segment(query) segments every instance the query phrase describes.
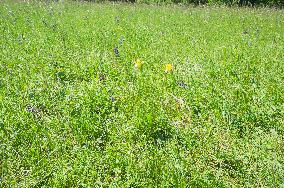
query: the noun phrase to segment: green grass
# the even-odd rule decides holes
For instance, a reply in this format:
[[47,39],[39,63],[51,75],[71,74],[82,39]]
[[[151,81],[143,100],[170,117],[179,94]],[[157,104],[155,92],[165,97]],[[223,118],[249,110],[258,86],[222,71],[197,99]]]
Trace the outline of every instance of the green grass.
[[[13,3],[6,1],[0,3],[0,187],[284,187],[284,10],[235,8],[164,6],[113,4],[72,3]],[[134,62],[137,58],[144,62],[141,69],[134,68]],[[174,64],[173,72],[165,74],[165,64]],[[113,51],[117,47],[119,55]]]

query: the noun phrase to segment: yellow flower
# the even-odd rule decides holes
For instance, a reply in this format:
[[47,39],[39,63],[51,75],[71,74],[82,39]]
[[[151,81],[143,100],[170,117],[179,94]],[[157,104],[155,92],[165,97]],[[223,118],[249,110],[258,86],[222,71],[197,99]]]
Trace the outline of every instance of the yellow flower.
[[166,64],[165,67],[165,72],[167,73],[172,72],[174,67],[173,66],[172,64]]
[[141,69],[144,62],[143,62],[139,59],[137,59],[134,63],[134,67],[138,69]]

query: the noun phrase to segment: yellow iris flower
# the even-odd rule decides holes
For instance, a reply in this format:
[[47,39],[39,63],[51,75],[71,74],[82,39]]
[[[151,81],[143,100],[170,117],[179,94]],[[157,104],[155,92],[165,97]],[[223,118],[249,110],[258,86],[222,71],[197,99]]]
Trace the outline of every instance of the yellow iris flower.
[[172,72],[174,67],[173,66],[172,64],[166,64],[165,67],[165,72],[168,73]]
[[137,59],[134,63],[134,67],[138,69],[141,69],[144,62],[143,62],[139,59]]

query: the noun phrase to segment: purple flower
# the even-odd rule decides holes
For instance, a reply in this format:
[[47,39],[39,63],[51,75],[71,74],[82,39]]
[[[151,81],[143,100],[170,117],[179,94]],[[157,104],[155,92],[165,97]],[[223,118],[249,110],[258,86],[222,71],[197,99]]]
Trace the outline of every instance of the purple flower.
[[119,41],[119,44],[122,45],[125,39],[122,35]]
[[115,98],[112,96],[111,95],[110,100],[113,102],[115,102]]
[[116,47],[113,49],[116,56],[119,56],[119,52],[117,47]]
[[181,81],[182,82],[178,82],[178,86],[182,88],[187,89],[188,87],[186,83],[185,85],[185,83]]
[[39,113],[40,111],[40,109],[39,109],[34,106],[29,105],[27,108],[27,111],[32,113],[35,114]]

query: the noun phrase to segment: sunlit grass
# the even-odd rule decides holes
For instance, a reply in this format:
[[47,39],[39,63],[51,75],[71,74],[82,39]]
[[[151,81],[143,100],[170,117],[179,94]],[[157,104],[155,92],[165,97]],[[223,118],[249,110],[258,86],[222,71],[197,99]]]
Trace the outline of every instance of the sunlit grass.
[[13,3],[6,1],[0,3],[0,181],[1,187],[189,187],[284,187],[284,117],[284,14],[283,10],[265,9],[166,6],[162,7],[146,5],[76,3]]

